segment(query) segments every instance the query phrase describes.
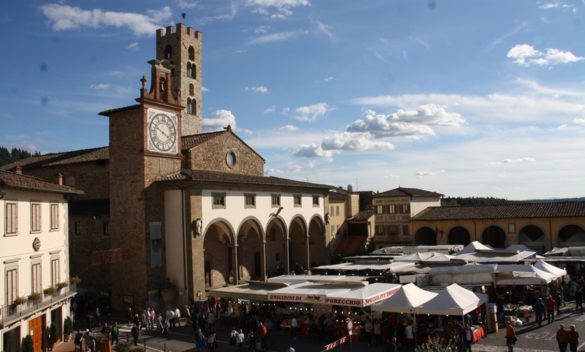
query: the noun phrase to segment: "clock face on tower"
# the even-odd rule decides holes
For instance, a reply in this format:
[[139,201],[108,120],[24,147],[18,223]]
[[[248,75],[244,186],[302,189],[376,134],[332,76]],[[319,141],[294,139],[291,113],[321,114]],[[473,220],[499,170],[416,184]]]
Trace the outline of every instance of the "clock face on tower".
[[177,118],[176,114],[152,109],[148,110],[147,128],[148,150],[154,152],[171,154],[175,154],[178,152],[177,141],[178,137],[177,124]]

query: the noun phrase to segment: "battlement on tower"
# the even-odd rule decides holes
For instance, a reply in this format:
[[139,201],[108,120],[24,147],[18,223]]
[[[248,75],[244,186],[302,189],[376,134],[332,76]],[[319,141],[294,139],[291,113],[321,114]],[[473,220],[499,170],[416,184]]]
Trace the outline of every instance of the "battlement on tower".
[[165,29],[161,28],[156,31],[157,39],[173,36],[177,34],[184,34],[188,36],[191,36],[198,40],[201,40],[202,33],[193,29],[192,27],[188,27],[182,23],[178,23],[175,27],[171,26],[167,26]]

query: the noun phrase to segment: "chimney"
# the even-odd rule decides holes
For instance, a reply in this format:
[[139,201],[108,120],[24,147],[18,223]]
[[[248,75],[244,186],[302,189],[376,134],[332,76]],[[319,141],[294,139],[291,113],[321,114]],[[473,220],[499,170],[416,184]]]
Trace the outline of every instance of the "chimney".
[[22,167],[20,165],[16,165],[15,169],[15,173],[19,175],[22,175]]
[[56,183],[61,186],[63,185],[63,174],[59,172],[59,173],[56,174]]

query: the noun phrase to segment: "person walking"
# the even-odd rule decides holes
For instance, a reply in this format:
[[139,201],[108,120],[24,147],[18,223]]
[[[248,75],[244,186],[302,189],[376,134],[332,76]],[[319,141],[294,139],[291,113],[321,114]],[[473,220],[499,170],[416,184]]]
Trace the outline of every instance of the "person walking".
[[513,352],[514,346],[517,340],[516,334],[515,330],[511,321],[506,322],[506,331],[505,335],[506,339],[506,343],[508,347],[508,352]]
[[133,339],[134,345],[138,346],[138,342],[140,331],[140,329],[138,325],[136,324],[134,324],[131,330],[131,332]]
[[245,340],[245,336],[243,330],[240,328],[237,333],[236,339],[236,343],[237,349],[239,352],[243,352],[243,348]]
[[579,333],[578,333],[575,328],[575,324],[570,326],[569,335],[569,347],[571,352],[576,352],[577,350],[578,345],[579,341]]
[[213,331],[212,331],[208,334],[207,339],[207,347],[209,352],[215,352],[215,351],[218,346],[217,338],[216,337],[216,333]]
[[118,344],[119,330],[117,321],[116,323],[115,321],[110,331],[111,340],[112,344]]
[[465,352],[472,352],[473,336],[473,332],[470,325],[466,324],[464,330]]
[[583,300],[584,296],[583,287],[580,285],[578,285],[575,294],[575,311],[580,311],[582,314],[583,312]]
[[557,304],[557,303],[554,298],[550,295],[549,295],[545,302],[545,305],[547,313],[547,319],[549,324],[553,322],[554,320],[554,316]]
[[536,322],[540,328],[541,324],[542,326],[542,321],[546,310],[545,305],[542,298],[538,298],[535,302],[533,308],[535,312],[536,320]]
[[569,342],[569,333],[565,328],[563,324],[560,324],[559,328],[556,333],[556,339],[559,347],[559,351],[562,352],[566,352],[567,347]]

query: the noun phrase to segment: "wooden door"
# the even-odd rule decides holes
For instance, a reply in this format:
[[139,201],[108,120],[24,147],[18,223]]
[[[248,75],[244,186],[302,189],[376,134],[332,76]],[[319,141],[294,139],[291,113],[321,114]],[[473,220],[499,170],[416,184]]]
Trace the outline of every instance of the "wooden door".
[[34,350],[34,352],[42,352],[43,348],[42,343],[43,345],[43,335],[44,331],[43,316],[38,317],[28,321],[29,329],[28,333],[32,335]]

